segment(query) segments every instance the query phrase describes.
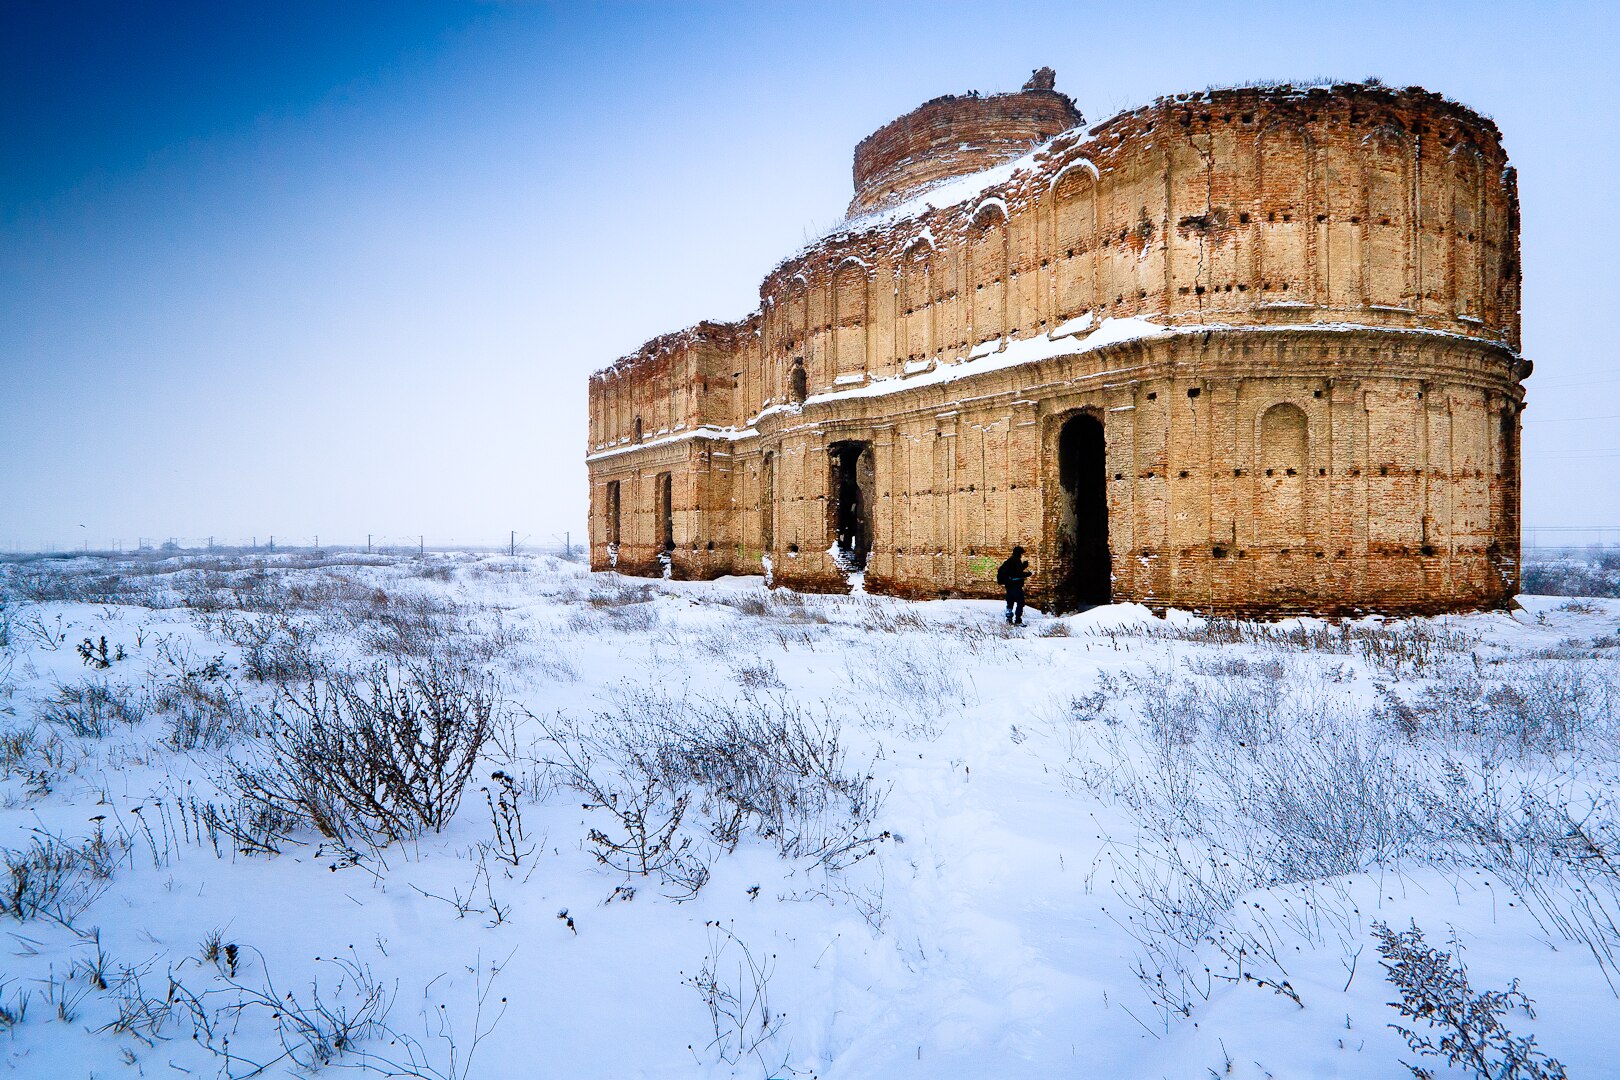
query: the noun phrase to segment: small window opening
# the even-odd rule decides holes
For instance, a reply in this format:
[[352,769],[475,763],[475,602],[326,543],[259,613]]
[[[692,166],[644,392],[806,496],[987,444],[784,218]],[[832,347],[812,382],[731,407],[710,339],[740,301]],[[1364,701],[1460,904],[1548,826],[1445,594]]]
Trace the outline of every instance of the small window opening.
[[807,396],[807,377],[803,356],[797,356],[793,359],[789,374],[789,399],[796,404],[802,404]]

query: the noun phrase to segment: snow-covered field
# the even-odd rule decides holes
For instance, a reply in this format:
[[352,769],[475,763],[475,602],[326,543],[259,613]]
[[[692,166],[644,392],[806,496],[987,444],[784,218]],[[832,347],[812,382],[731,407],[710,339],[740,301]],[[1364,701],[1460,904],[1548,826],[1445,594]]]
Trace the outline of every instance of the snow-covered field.
[[747,579],[685,584],[595,575],[551,557],[427,556],[33,560],[0,563],[0,899],[7,938],[0,964],[0,1061],[28,1077],[279,1075],[311,1067],[458,1077],[1372,1077],[1480,1074],[1413,1051],[1392,1023],[1439,1042],[1448,1031],[1400,1014],[1375,928],[1411,929],[1463,962],[1472,991],[1519,989],[1500,1014],[1513,1039],[1537,1039],[1521,1077],[1552,1075],[1548,1054],[1576,1077],[1613,1076],[1620,1056],[1620,601],[1525,597],[1515,612],[1407,621],[1231,623],[1119,605],[1008,629],[996,604],[799,596]]

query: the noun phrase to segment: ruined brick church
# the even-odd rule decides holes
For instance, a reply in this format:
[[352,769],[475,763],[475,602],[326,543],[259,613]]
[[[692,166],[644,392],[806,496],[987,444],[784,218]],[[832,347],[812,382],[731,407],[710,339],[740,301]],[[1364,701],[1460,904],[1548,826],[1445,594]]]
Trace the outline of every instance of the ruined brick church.
[[1499,605],[1518,590],[1520,414],[1529,362],[1521,356],[1517,181],[1492,121],[1429,91],[1368,85],[1223,89],[1169,96],[1090,128],[1044,68],[1018,93],[937,97],[871,134],[854,150],[854,196],[844,222],[767,274],[758,310],[738,323],[705,323],[655,339],[591,377],[588,393],[591,567],[691,579],[768,572],[775,586],[845,592],[859,570],[867,591],[919,598],[999,596],[994,569],[1016,543],[1030,553],[1032,603],[1054,611],[1114,600],[1223,613],[1427,612]]

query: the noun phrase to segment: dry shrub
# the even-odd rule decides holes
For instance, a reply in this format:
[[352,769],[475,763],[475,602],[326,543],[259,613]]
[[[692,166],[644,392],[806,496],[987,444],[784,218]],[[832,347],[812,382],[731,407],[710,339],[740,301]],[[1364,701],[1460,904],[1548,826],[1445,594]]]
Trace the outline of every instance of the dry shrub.
[[112,733],[117,725],[136,725],[144,718],[144,711],[128,687],[102,679],[87,678],[79,683],[59,685],[55,694],[42,705],[40,715],[43,720],[63,728],[74,735],[87,738],[102,738]]
[[293,813],[329,837],[379,846],[443,828],[453,817],[500,704],[493,679],[436,657],[420,663],[378,664],[358,675],[331,669],[300,687],[283,687],[270,716],[267,763],[237,767],[235,780],[244,797],[282,813]]
[[0,848],[0,858],[5,864],[5,877],[0,882],[0,909],[22,922],[43,915],[69,926],[104,890],[125,849],[120,842],[111,840],[98,830],[94,837],[77,843],[37,830],[28,847],[18,849]]
[[551,763],[563,784],[588,796],[588,807],[612,818],[613,832],[591,829],[590,841],[600,862],[626,873],[658,876],[675,899],[689,898],[708,878],[699,840],[730,850],[748,833],[769,841],[784,858],[807,859],[826,870],[841,870],[868,856],[884,835],[874,829],[884,793],[866,771],[851,768],[836,718],[814,715],[786,700],[755,695],[731,702],[672,695],[658,687],[628,687],[616,694],[612,706],[589,725],[564,717],[542,722],[553,748]]

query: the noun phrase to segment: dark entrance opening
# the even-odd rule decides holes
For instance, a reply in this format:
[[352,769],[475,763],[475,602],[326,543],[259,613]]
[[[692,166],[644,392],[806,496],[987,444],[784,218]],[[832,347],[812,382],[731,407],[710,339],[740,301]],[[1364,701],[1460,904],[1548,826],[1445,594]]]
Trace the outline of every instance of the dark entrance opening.
[[621,522],[620,481],[609,481],[606,487],[607,540],[610,545],[616,545],[620,544]]
[[659,543],[663,551],[671,551],[675,548],[673,522],[672,473],[664,472],[657,475],[655,482],[655,507]]
[[1060,430],[1058,451],[1059,479],[1062,492],[1058,540],[1059,578],[1055,584],[1058,609],[1071,610],[1111,602],[1111,565],[1108,539],[1105,442],[1102,421],[1094,415],[1083,413],[1069,418]]
[[767,555],[774,550],[776,501],[776,462],[774,452],[767,452],[763,455],[761,494],[761,548]]
[[870,442],[847,441],[832,444],[829,448],[831,461],[832,524],[835,541],[844,560],[854,570],[864,570],[872,543],[870,516],[875,473]]

